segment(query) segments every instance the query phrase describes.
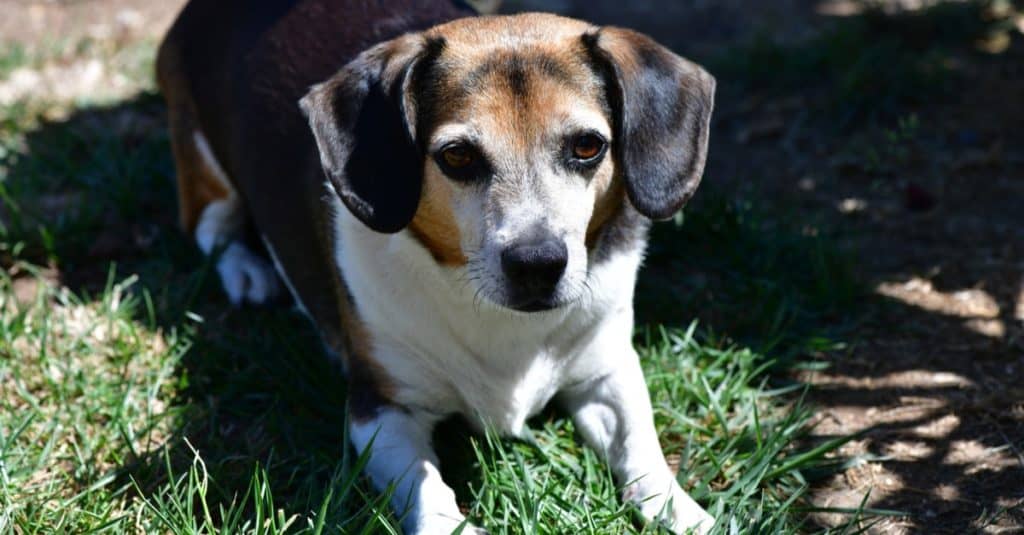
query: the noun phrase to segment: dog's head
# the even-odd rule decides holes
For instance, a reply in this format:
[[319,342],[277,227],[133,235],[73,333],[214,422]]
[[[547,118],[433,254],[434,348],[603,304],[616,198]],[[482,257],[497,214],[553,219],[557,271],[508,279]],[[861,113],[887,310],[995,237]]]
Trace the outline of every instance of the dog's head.
[[384,43],[367,50],[328,81],[313,88],[300,104],[310,120],[327,177],[349,210],[372,230],[391,234],[407,228],[444,264],[463,269],[480,294],[499,305],[522,311],[548,310],[578,299],[586,282],[594,237],[627,199],[638,212],[652,219],[667,219],[680,209],[696,190],[704,167],[715,82],[707,72],[640,34],[619,28],[600,28],[559,16],[533,15],[464,19]]

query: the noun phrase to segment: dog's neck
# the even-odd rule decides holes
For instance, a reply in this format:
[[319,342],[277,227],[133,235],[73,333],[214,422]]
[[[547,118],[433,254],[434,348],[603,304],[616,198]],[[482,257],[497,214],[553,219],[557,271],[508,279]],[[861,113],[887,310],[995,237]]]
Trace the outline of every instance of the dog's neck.
[[[444,267],[408,232],[386,235],[369,230],[341,206],[337,207],[337,261],[347,281],[360,281],[360,285],[349,288],[359,315],[367,326],[377,360],[389,373],[397,391],[391,393],[402,405],[429,406],[441,412],[477,412],[465,415],[477,423],[487,422],[506,432],[518,433],[528,417],[540,411],[563,382],[571,382],[575,374],[587,375],[588,371],[575,369],[575,364],[604,329],[631,330],[633,287],[644,244],[639,240],[630,247],[621,246],[593,260],[584,292],[570,304],[552,311],[524,314],[482,300],[465,280],[464,267]],[[448,385],[447,392],[419,390],[416,385]],[[531,381],[540,373],[545,381]]]

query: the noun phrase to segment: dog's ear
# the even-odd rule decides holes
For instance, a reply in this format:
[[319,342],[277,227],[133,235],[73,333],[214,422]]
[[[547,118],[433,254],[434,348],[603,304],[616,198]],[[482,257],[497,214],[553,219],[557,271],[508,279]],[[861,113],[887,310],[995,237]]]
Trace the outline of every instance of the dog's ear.
[[410,34],[378,45],[362,53],[326,82],[314,86],[300,102],[314,134],[325,174],[348,209],[369,228],[382,233],[395,233],[406,227],[415,215],[421,195],[423,176],[423,154],[416,140],[416,79],[440,53],[444,45],[443,40],[426,38],[418,34]]
[[625,29],[606,27],[587,32],[582,39],[595,67],[605,80],[614,128],[613,153],[623,174],[629,199],[640,213],[653,219],[668,219],[686,204],[700,183],[708,149],[709,125],[714,101],[715,79],[701,67],[680,57],[644,35]]

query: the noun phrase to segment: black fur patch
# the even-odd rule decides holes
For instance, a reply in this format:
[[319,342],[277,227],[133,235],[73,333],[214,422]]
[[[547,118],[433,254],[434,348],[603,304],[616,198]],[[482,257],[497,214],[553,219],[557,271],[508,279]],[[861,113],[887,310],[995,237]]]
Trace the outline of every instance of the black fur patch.
[[412,123],[417,121],[403,103],[408,99],[420,106],[415,95],[404,95],[406,88],[412,91],[420,85],[413,78],[424,75],[443,50],[444,42],[441,38],[425,42],[419,55],[410,59],[401,76],[386,86],[380,79],[384,64],[351,65],[319,91],[327,93],[302,100],[319,145],[325,171],[342,200],[355,216],[373,230],[385,233],[393,233],[404,229],[415,215],[422,191],[423,154],[421,146],[411,137]]
[[714,79],[696,66],[685,61],[647,37],[627,30],[604,29],[583,35],[583,45],[590,55],[592,68],[605,82],[607,97],[612,113],[615,140],[612,149],[624,178],[629,199],[639,212],[653,219],[666,219],[678,211],[694,193],[700,182],[707,151],[709,122],[713,106]]
[[[373,229],[382,232],[396,232],[405,227],[412,218],[418,205],[422,187],[422,173],[419,152],[408,135],[406,121],[393,95],[387,94],[376,82],[364,100],[353,126],[352,137],[354,144],[346,162],[342,177],[334,177],[339,193],[348,200],[349,208]],[[349,103],[340,103],[352,97],[344,92],[339,92],[335,97],[335,109],[344,108]]]

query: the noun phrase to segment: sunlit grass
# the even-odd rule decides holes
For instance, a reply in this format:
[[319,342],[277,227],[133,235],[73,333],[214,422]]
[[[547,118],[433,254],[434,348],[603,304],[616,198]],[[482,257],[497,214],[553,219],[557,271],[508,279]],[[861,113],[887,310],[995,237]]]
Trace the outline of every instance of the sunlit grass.
[[[37,286],[30,300],[17,301],[10,277],[0,284],[4,314],[0,327],[0,443],[2,519],[23,533],[126,531],[189,533],[368,532],[399,530],[384,498],[369,490],[359,472],[365,461],[345,445],[341,384],[318,354],[294,354],[294,343],[308,350],[308,334],[288,311],[259,313],[249,333],[236,330],[245,320],[241,311],[220,326],[232,329],[230,334],[209,333],[209,325],[191,313],[173,328],[163,327],[147,290],[130,292],[134,279],[110,284],[94,297],[77,297],[44,277],[26,272],[17,280]],[[641,337],[642,354],[664,450],[678,464],[680,482],[718,517],[722,532],[795,533],[803,524],[807,475],[835,462],[826,458],[842,441],[812,447],[798,446],[806,435],[808,412],[799,402],[800,386],[774,388],[766,371],[772,363],[755,352],[700,341],[692,329],[653,330]],[[581,446],[568,419],[551,416],[534,423],[532,441],[507,443],[493,436],[465,438],[470,450],[445,457],[457,467],[468,463],[460,491],[472,518],[496,533],[630,533],[657,530],[641,524],[635,512],[619,500],[620,490],[595,453]]]

